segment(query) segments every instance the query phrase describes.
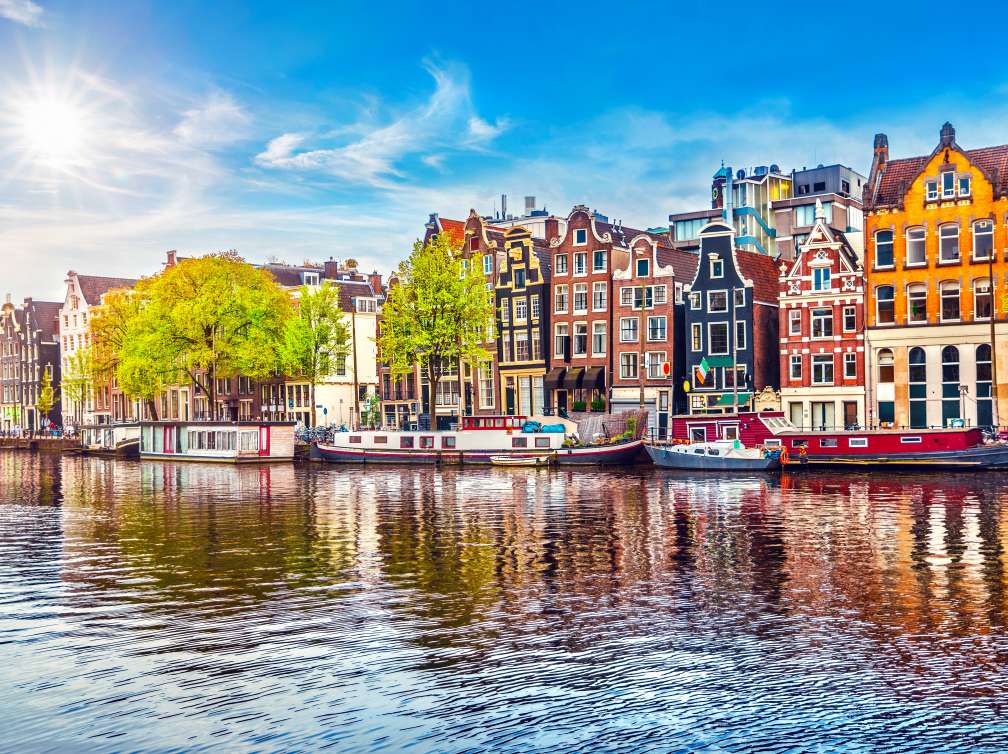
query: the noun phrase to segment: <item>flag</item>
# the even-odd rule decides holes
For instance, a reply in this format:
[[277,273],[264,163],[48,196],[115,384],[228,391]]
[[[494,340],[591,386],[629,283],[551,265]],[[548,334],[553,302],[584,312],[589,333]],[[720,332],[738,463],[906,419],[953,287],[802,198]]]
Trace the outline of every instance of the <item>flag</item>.
[[701,362],[694,367],[695,377],[695,381],[702,385],[705,384],[707,374],[709,373],[709,365],[705,357],[702,357]]

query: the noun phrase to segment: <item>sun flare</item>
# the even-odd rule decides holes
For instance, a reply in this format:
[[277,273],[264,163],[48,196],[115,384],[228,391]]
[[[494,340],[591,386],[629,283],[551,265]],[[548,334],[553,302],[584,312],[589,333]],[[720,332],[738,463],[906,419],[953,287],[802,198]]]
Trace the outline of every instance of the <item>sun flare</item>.
[[24,147],[37,159],[56,167],[67,166],[80,158],[86,137],[86,114],[72,102],[50,97],[41,97],[25,103],[20,107],[19,127]]

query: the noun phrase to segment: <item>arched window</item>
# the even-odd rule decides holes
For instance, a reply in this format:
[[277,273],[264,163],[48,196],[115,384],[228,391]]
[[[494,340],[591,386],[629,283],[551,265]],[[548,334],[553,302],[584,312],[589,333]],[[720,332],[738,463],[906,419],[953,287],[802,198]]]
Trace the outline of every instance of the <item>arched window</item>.
[[894,361],[893,352],[889,349],[881,349],[878,353],[878,382],[881,384],[891,384],[894,380]]
[[907,290],[908,322],[913,323],[922,323],[927,322],[927,289],[925,285],[921,283],[909,285]]
[[877,421],[884,426],[891,426],[895,420],[895,403],[892,399],[892,390],[891,386],[894,381],[894,363],[893,352],[889,349],[880,349],[877,354],[878,383],[880,387],[877,405]]
[[991,288],[989,278],[980,278],[973,281],[973,294],[974,298],[973,315],[973,319],[990,319],[991,315]]
[[926,357],[924,349],[919,347],[915,347],[910,350],[908,359],[909,363],[908,377],[909,387],[909,402],[910,424],[911,428],[925,428],[927,424],[927,390]]
[[877,324],[893,324],[895,320],[894,286],[885,285],[876,288]]
[[942,351],[942,426],[948,426],[951,419],[961,419],[960,375],[959,358],[959,350],[954,346],[946,346]]
[[940,251],[939,262],[954,262],[959,261],[960,256],[959,251],[959,228],[957,224],[946,224],[939,227],[939,247]]
[[875,268],[888,267],[892,267],[894,263],[893,248],[893,232],[889,230],[882,230],[875,233]]
[[958,282],[954,281],[945,281],[940,284],[941,310],[941,320],[944,322],[960,320],[961,316],[960,309],[960,287]]
[[910,228],[906,231],[907,255],[907,265],[909,266],[926,264],[927,260],[926,249],[926,233],[924,228],[920,227]]
[[993,250],[993,222],[989,219],[979,220],[973,223],[973,258],[977,260],[988,260]]
[[992,377],[991,348],[989,344],[982,344],[976,347],[976,388],[977,426],[991,426],[993,422],[992,399]]

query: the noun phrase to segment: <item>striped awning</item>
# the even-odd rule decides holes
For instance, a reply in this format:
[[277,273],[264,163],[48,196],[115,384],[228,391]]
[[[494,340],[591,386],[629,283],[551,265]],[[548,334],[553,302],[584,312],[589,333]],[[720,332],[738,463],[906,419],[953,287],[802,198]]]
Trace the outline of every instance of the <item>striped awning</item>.
[[568,390],[574,390],[580,388],[585,371],[583,367],[569,368],[563,380],[563,387]]

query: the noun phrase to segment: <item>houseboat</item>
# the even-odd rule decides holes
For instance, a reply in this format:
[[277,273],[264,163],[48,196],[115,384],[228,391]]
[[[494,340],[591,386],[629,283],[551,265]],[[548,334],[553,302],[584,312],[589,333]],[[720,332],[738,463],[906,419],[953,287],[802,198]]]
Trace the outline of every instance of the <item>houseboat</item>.
[[653,463],[660,467],[696,471],[736,471],[743,472],[776,470],[781,466],[779,449],[757,448],[747,448],[737,440],[716,440],[711,442],[651,445],[647,445],[646,450]]
[[[717,440],[739,440],[745,447],[780,451],[781,461],[787,468],[814,467],[868,467],[958,469],[1008,469],[1008,443],[986,443],[981,429],[974,427],[911,429],[845,430],[806,430],[795,427],[778,411],[731,415],[697,415],[673,417],[671,435],[674,442],[702,443]],[[660,442],[648,446],[662,447]]]
[[570,421],[549,417],[546,424],[524,416],[464,416],[457,431],[429,431],[405,432],[364,431],[336,433],[331,442],[315,444],[312,455],[320,460],[341,463],[489,464],[506,456],[514,456],[526,459],[544,457],[551,463],[566,465],[600,465],[633,463],[639,459],[643,444],[638,432],[629,438],[622,434],[587,445],[576,443],[576,425]]
[[158,421],[140,423],[140,458],[147,459],[236,463],[254,463],[292,461],[294,454],[294,422],[230,421]]
[[122,458],[139,458],[140,442],[140,425],[136,423],[124,423],[120,424],[101,424],[81,427],[81,450],[84,454]]

